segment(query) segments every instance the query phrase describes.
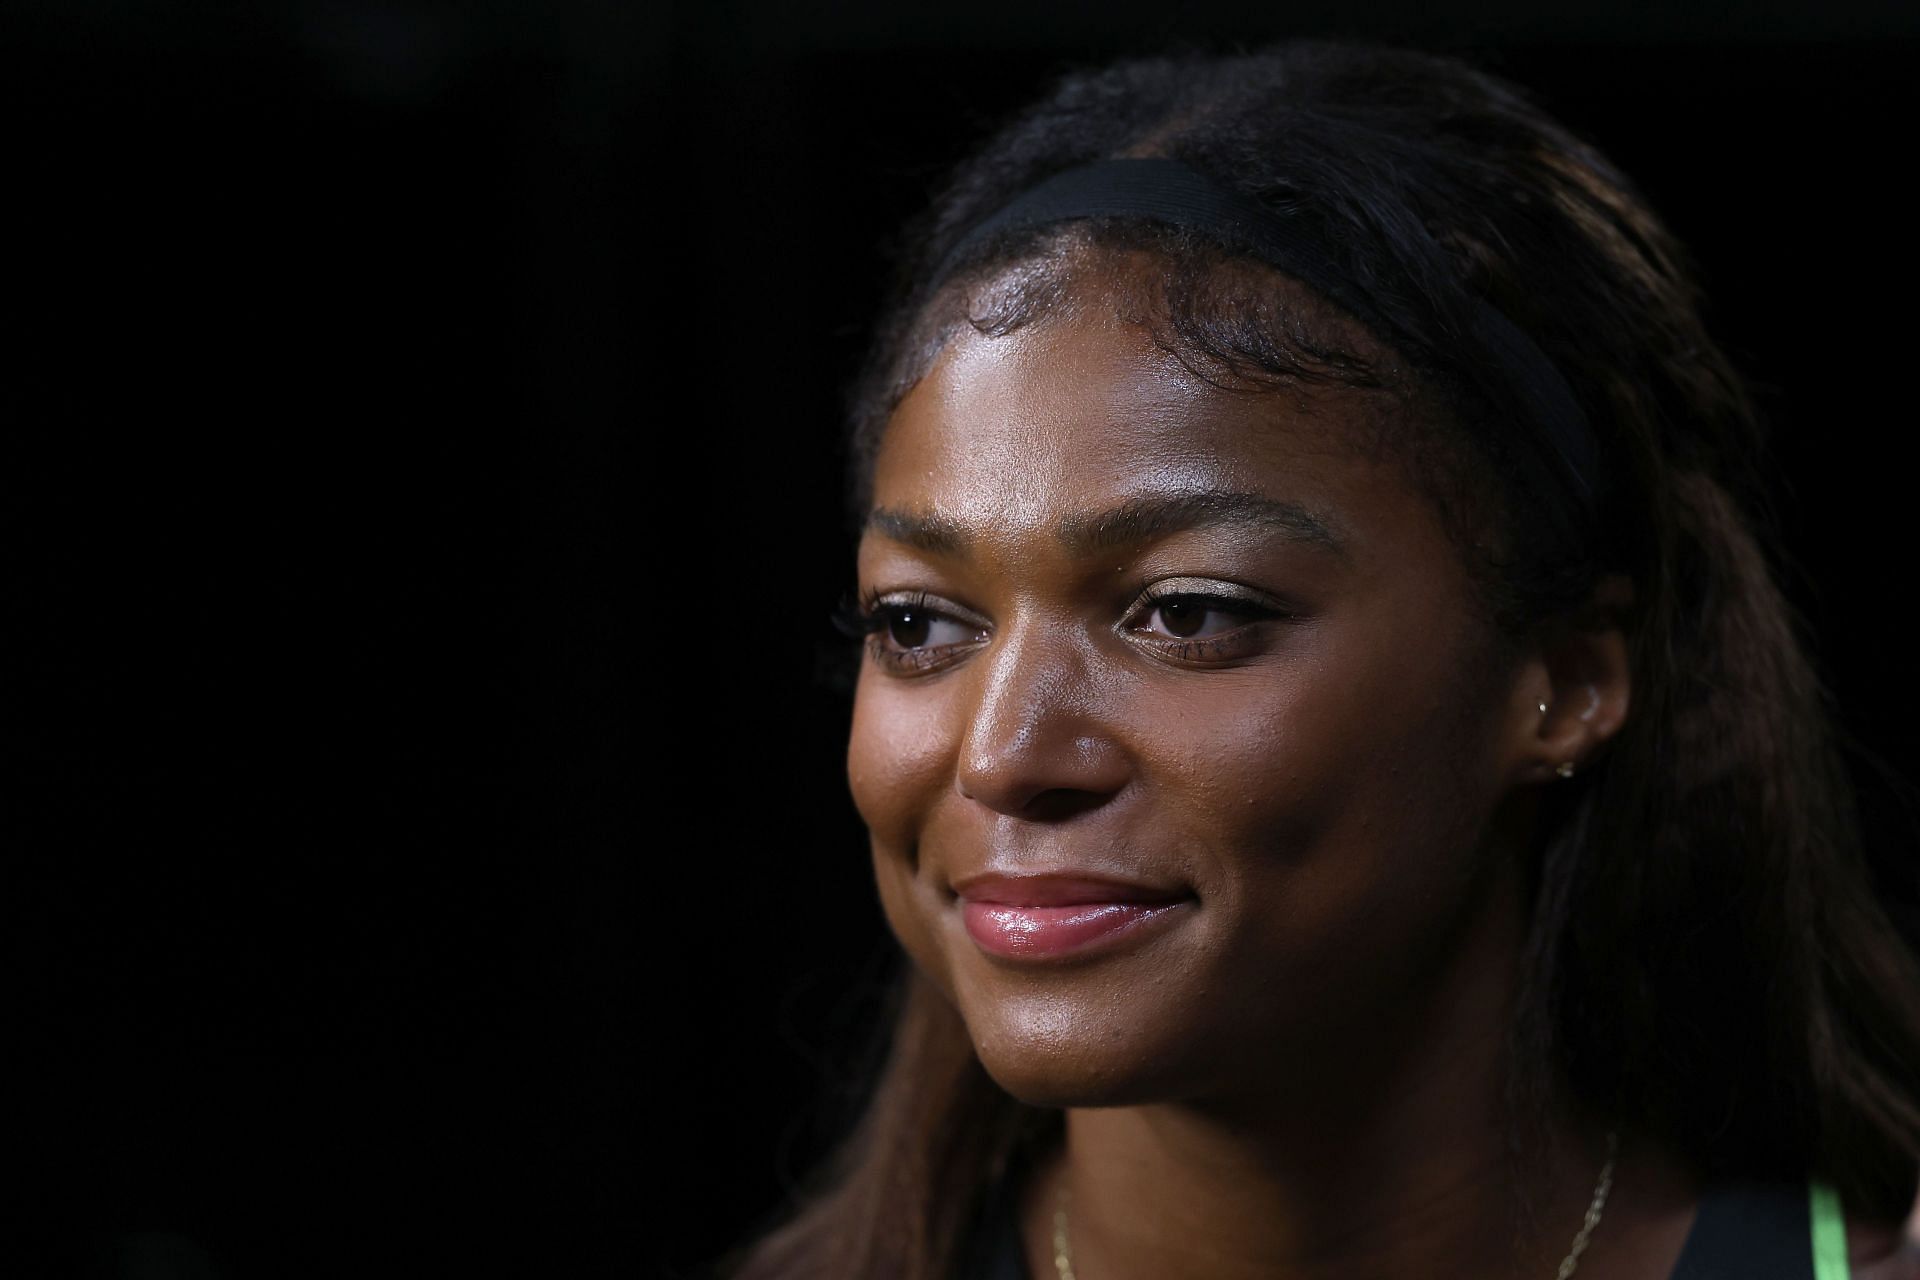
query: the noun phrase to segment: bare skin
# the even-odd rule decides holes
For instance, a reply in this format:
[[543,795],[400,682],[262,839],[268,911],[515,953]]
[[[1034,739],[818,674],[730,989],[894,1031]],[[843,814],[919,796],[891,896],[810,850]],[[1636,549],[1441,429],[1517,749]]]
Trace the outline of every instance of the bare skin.
[[[1022,1224],[1033,1275],[1052,1277],[1054,1192],[1071,1188],[1073,1257],[1081,1280],[1552,1276],[1593,1194],[1607,1123],[1561,1101],[1532,1220],[1517,1219],[1501,1127],[1501,1061],[1523,928],[1520,861],[1540,795],[1561,763],[1588,761],[1626,721],[1633,689],[1620,617],[1632,587],[1609,579],[1580,619],[1505,651],[1472,607],[1464,567],[1429,505],[1396,470],[1344,444],[1370,407],[1354,392],[1236,396],[1199,380],[1134,326],[1095,306],[998,338],[956,337],[890,421],[875,473],[875,510],[858,556],[862,594],[895,620],[875,635],[859,681],[848,763],[887,918],[911,957],[956,1003],[987,1071],[1018,1098],[1067,1109],[1067,1143],[1030,1185]],[[953,881],[980,871],[1065,867],[1184,888],[1191,897],[1142,940],[1067,963],[1011,961],[982,952],[965,929]],[[1699,1180],[1658,1143],[1627,1133],[1605,1217],[1579,1267],[1586,1280],[1668,1275],[1691,1226]]]

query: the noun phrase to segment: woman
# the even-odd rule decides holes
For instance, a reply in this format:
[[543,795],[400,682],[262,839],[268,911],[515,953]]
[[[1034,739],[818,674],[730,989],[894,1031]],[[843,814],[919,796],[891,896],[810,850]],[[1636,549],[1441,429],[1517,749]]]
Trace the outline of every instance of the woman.
[[1125,1277],[1897,1275],[1920,1147],[1920,987],[1913,955],[1871,895],[1819,687],[1767,564],[1761,435],[1743,383],[1703,329],[1682,251],[1617,170],[1506,86],[1449,58],[1315,42],[1225,58],[1182,54],[1068,77],[964,166],[908,237],[901,280],[854,398],[852,448],[863,645],[848,763],[887,918],[907,953],[891,1047],[861,1124],[796,1214],[736,1262],[739,1277]]

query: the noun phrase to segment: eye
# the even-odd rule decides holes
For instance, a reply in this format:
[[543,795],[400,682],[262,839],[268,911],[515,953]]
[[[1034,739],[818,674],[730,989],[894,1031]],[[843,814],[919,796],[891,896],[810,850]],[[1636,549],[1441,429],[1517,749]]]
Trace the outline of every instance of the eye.
[[980,636],[981,629],[939,613],[922,605],[883,602],[873,608],[873,633],[898,650],[917,650],[969,643]]
[[917,674],[943,667],[986,639],[987,626],[969,619],[918,592],[864,600],[857,609],[846,605],[836,616],[836,625],[848,637],[862,639],[869,653],[881,667],[895,674]]
[[1237,584],[1200,579],[1178,579],[1155,584],[1143,593],[1132,609],[1125,628],[1158,652],[1178,660],[1203,663],[1249,657],[1265,644],[1263,621],[1294,616],[1276,600]]
[[1164,597],[1155,602],[1147,618],[1148,628],[1173,639],[1188,640],[1207,638],[1237,627],[1255,615],[1245,602],[1219,597],[1181,595]]

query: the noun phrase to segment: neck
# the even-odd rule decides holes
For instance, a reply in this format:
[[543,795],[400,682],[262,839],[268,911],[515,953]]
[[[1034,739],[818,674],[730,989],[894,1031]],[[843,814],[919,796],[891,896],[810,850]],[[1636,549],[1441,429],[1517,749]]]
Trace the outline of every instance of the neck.
[[[1053,1280],[1053,1213],[1061,1186],[1070,1191],[1070,1244],[1078,1280],[1122,1280],[1179,1275],[1199,1280],[1358,1280],[1362,1277],[1552,1277],[1581,1225],[1605,1156],[1605,1119],[1583,1115],[1556,1086],[1535,1157],[1518,1179],[1508,1143],[1506,1034],[1515,996],[1511,980],[1489,984],[1485,975],[1517,973],[1519,912],[1506,903],[1509,927],[1473,929],[1464,949],[1402,1006],[1341,1036],[1338,1055],[1281,1055],[1285,1064],[1246,1096],[1067,1111],[1064,1148],[1033,1180],[1024,1209],[1030,1263],[1038,1280]],[[1603,1254],[1598,1238],[1579,1268],[1583,1279],[1606,1271],[1589,1264]]]

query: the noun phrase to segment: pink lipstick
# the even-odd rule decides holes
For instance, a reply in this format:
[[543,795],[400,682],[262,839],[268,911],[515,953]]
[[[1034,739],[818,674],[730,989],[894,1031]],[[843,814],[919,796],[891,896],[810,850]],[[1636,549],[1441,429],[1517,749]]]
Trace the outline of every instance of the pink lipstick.
[[1155,923],[1173,917],[1192,897],[1181,891],[1092,877],[1045,875],[1010,877],[988,875],[966,879],[957,884],[966,930],[983,951],[1005,958],[1038,960],[1084,953],[1145,935]]

